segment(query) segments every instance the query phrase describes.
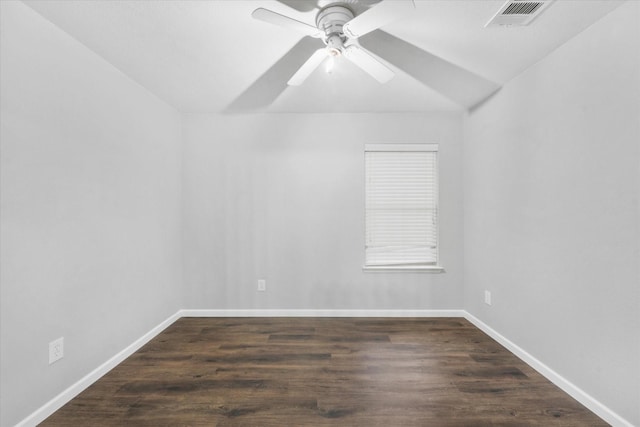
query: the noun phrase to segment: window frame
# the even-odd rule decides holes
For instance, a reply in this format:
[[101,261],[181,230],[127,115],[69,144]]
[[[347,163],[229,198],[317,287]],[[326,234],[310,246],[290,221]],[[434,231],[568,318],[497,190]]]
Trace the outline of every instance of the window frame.
[[[364,257],[365,257],[362,268],[363,272],[416,272],[443,273],[445,271],[441,264],[440,253],[440,180],[439,168],[440,158],[439,144],[435,143],[373,143],[364,145],[364,156],[365,168],[364,172],[365,188],[365,196],[364,213],[365,217],[364,226],[365,245]],[[436,152],[435,167],[435,174],[437,186],[435,203],[437,215],[436,228],[436,260],[435,264],[407,265],[368,265],[366,262],[366,246],[367,224],[366,217],[367,213],[366,190],[367,171],[366,164],[367,152]]]

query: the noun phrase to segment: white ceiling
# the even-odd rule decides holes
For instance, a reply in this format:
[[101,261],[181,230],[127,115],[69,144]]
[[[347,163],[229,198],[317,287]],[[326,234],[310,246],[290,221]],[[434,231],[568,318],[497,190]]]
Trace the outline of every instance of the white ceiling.
[[[321,40],[300,37],[296,32],[253,19],[250,12],[262,6],[313,25],[318,4],[323,5],[328,0],[211,0],[207,1],[91,0],[25,0],[26,4],[172,106],[184,112],[264,111],[273,112],[360,112],[459,111],[462,107],[400,70],[390,82],[381,85],[348,61],[337,61],[334,73],[328,74],[320,66],[301,87],[287,87],[286,83],[293,71],[307,59],[300,52],[312,51],[322,46]],[[384,31],[406,42],[485,78],[502,85],[621,4],[619,0],[557,0],[529,26],[484,28],[484,24],[498,11],[504,0],[415,0],[415,12],[404,19],[385,26]],[[347,0],[356,14],[376,5],[378,0]],[[285,56],[295,46],[292,54]]]

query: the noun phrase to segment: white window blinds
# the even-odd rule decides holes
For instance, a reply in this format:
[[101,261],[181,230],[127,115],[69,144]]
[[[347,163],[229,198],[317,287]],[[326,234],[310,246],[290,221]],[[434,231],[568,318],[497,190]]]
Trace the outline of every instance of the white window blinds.
[[438,264],[438,195],[437,144],[366,144],[365,149],[366,197],[366,231],[365,266],[433,266]]

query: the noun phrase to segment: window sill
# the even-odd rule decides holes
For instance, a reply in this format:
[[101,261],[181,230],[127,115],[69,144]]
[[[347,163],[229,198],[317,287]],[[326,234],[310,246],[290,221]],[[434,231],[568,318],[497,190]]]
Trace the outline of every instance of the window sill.
[[362,267],[363,272],[414,272],[437,273],[444,273],[445,271],[443,267],[439,266],[366,266],[366,265]]

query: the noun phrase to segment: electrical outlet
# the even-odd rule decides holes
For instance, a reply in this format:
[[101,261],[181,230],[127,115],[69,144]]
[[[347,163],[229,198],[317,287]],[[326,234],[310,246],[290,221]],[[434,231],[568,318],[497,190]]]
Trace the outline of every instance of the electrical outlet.
[[266,280],[262,279],[259,279],[258,282],[258,286],[257,290],[262,292],[265,291],[266,291]]
[[49,343],[49,364],[51,364],[64,357],[64,353],[64,339],[65,338],[61,337]]
[[491,298],[491,292],[487,290],[485,290],[484,293],[484,300],[485,304],[490,305],[492,305]]

